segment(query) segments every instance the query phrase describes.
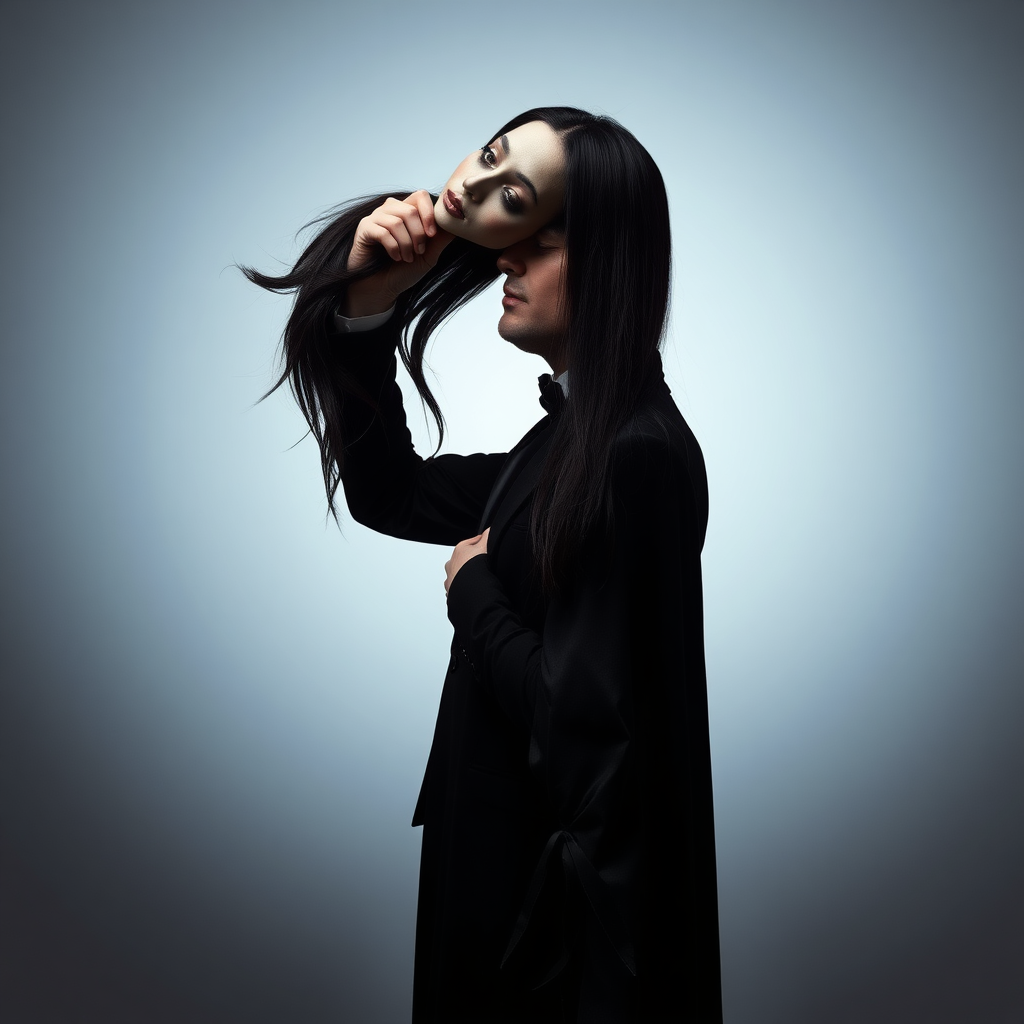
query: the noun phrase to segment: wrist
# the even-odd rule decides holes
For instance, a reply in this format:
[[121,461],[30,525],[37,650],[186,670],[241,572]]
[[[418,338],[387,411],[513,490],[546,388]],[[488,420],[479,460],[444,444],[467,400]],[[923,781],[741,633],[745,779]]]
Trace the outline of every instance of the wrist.
[[338,310],[345,318],[354,318],[378,315],[390,310],[395,304],[395,297],[383,293],[379,287],[371,284],[371,278],[350,283]]

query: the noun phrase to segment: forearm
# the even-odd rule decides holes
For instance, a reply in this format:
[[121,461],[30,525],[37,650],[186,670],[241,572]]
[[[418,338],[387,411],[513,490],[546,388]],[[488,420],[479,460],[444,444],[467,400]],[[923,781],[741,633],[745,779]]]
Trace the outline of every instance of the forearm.
[[477,531],[480,514],[505,455],[500,454],[448,455],[423,459],[415,451],[396,377],[397,362],[395,352],[400,326],[396,316],[370,332],[336,336],[338,359],[353,388],[347,388],[342,398],[342,418],[346,439],[341,462],[341,481],[350,512],[357,521],[377,531],[399,538],[450,545]]
[[415,451],[396,380],[395,348],[397,332],[393,323],[379,329],[353,338],[337,336],[338,356],[348,380],[340,403],[345,442],[340,461],[342,487],[353,518],[379,532],[399,534],[403,506],[410,501],[421,459]]
[[532,728],[537,694],[541,685],[542,639],[537,632],[526,627],[516,613],[498,579],[490,569],[486,555],[479,555],[468,560],[457,572],[448,590],[448,616],[454,627],[456,640],[476,672],[481,685],[486,687],[507,716],[528,731]]
[[584,805],[591,785],[628,745],[632,731],[632,678],[629,606],[619,580],[609,580],[606,586],[582,587],[568,600],[553,596],[544,619],[543,635],[524,623],[489,564],[486,554],[469,559],[453,578],[448,593],[448,616],[454,627],[456,640],[475,670],[479,685],[489,691],[506,716],[532,734],[535,752],[547,764],[544,773],[551,798],[567,828]]

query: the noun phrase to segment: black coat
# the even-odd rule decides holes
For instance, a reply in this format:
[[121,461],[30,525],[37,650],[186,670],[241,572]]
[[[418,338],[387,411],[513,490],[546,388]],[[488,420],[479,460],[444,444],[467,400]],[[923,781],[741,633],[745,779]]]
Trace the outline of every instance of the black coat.
[[[377,400],[377,410],[351,398],[346,403],[345,496],[354,519],[391,536],[451,546],[490,525],[487,554],[468,560],[451,584],[447,606],[455,637],[414,825],[424,825],[417,927],[413,1019],[415,1024],[508,1021],[721,1021],[714,830],[703,636],[700,556],[707,522],[707,481],[700,449],[661,378],[649,388],[632,422],[614,443],[611,481],[616,529],[561,597],[545,598],[532,565],[528,526],[531,496],[551,437],[551,416],[543,418],[509,454],[421,458],[414,452],[395,378],[395,326],[339,340],[346,366]],[[498,478],[507,459],[516,459],[511,479]]]

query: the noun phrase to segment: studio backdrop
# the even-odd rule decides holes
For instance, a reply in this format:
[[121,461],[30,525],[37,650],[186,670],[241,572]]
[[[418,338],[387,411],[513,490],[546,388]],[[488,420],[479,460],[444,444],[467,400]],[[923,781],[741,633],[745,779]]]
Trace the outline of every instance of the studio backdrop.
[[[674,243],[672,316],[664,353],[669,386],[706,453],[712,506],[703,564],[726,1020],[731,1024],[1008,1023],[1024,1015],[1022,603],[1024,172],[1024,7],[1010,2],[748,0],[487,5],[189,2],[164,5],[36,0],[6,4],[2,59],[3,665],[0,717],[0,1000],[4,1020],[396,1022],[409,1017],[419,834],[409,825],[428,748],[450,639],[442,586],[447,549],[406,545],[327,518],[316,449],[286,388],[267,398],[289,301],[248,285],[235,264],[275,271],[297,257],[301,226],[341,201],[387,189],[434,188],[504,120],[536,104],[573,104],[617,118],[649,148],[668,183]],[[538,417],[535,377],[545,366],[498,338],[499,285],[450,321],[428,353],[449,428],[444,451],[505,451]],[[436,445],[406,382],[410,419],[422,454]]]

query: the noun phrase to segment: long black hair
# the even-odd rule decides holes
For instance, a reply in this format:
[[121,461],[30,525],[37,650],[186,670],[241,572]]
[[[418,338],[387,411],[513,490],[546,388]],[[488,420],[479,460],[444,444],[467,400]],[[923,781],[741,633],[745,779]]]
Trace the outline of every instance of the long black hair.
[[[613,119],[570,107],[544,107],[528,110],[495,131],[492,140],[524,124],[542,120],[559,135],[565,154],[564,205],[557,222],[564,228],[566,256],[564,301],[569,323],[564,347],[572,396],[558,422],[534,500],[531,529],[537,564],[545,590],[564,584],[582,539],[608,516],[608,477],[613,440],[632,415],[642,392],[660,368],[658,353],[667,314],[671,255],[667,197],[660,172],[650,155],[634,136]],[[335,498],[345,455],[341,411],[347,393],[367,397],[344,371],[333,334],[332,315],[347,284],[389,266],[390,258],[381,247],[377,261],[355,275],[345,269],[357,224],[388,197],[379,196],[360,199],[315,221],[323,225],[289,273],[274,277],[243,266],[248,279],[268,290],[297,293],[283,336],[283,372],[269,394],[287,380],[319,446],[329,510],[337,517]],[[444,434],[444,419],[423,373],[424,350],[433,330],[498,276],[495,252],[457,238],[442,251],[436,268],[401,296],[395,314],[403,328],[398,351],[422,399],[437,424],[439,448]]]

